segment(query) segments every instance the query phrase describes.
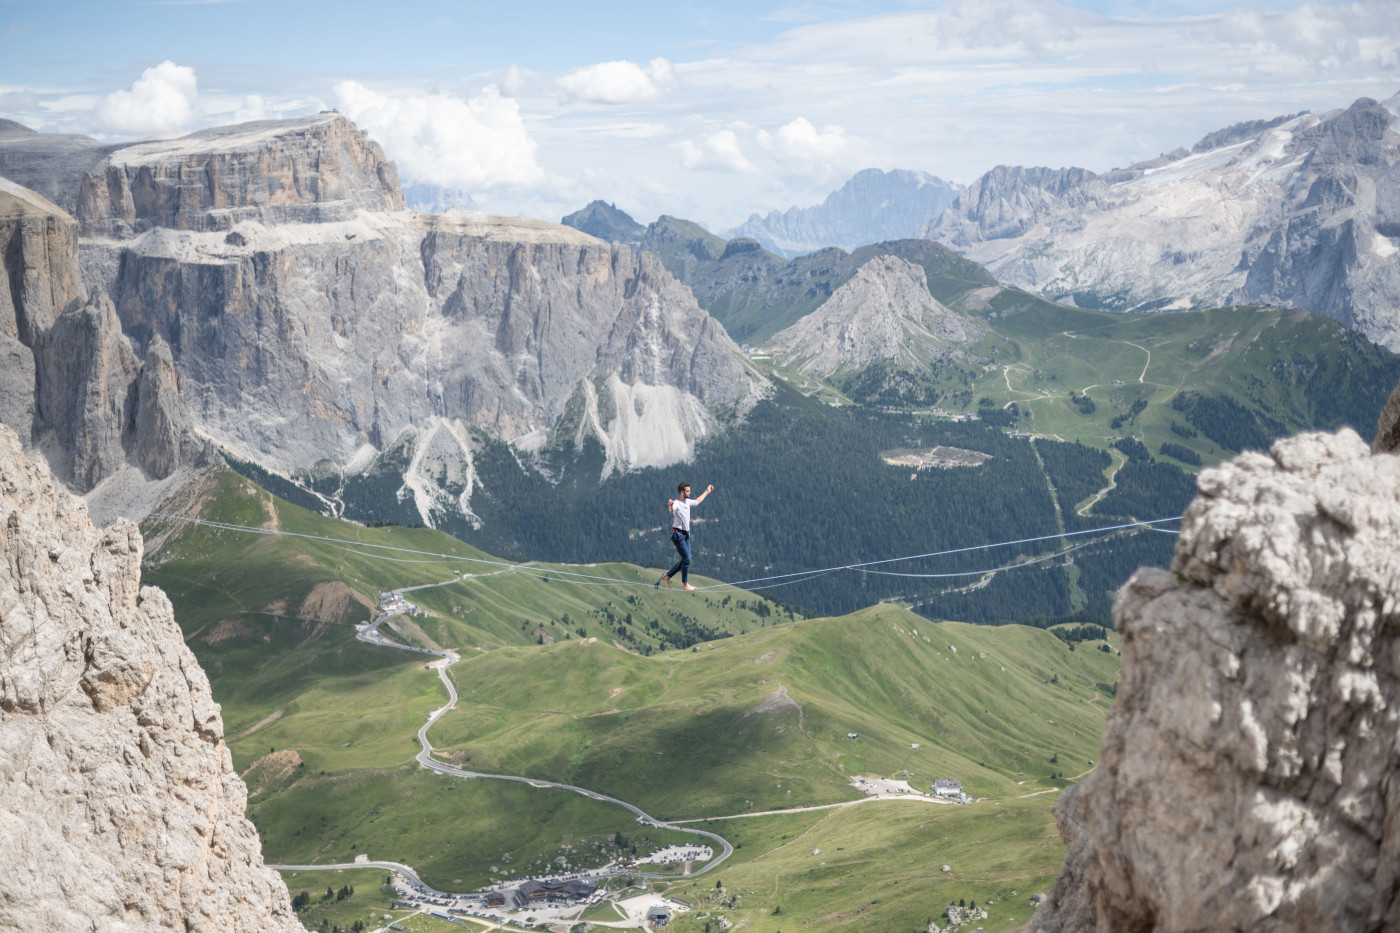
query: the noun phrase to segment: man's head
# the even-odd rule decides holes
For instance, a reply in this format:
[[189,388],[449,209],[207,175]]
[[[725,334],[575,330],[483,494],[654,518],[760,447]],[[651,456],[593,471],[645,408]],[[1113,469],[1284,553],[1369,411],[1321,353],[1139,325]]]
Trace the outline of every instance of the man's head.
[[689,498],[690,492],[690,484],[683,481],[679,483],[677,488],[678,496],[683,499]]

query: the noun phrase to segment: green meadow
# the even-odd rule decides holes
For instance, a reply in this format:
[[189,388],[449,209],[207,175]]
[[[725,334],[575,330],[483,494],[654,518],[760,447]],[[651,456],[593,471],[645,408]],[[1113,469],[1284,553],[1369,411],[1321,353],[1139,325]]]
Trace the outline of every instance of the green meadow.
[[792,622],[704,646],[704,650],[641,658],[600,643],[502,650],[465,660],[451,670],[460,694],[459,705],[435,726],[432,740],[444,758],[473,769],[545,778],[585,786],[634,802],[659,818],[670,820],[856,799],[855,775],[899,776],[925,789],[938,777],[958,777],[973,796],[1006,793],[1025,779],[1043,788],[1086,770],[1096,753],[1119,661],[1106,642],[1085,643],[1072,650],[1051,632],[1019,626],[991,627],[929,622],[897,606],[882,605],[843,617]]
[[[801,619],[761,597],[725,587],[690,595],[569,575],[651,583],[658,571],[622,564],[587,567],[504,563],[433,530],[356,526],[290,506],[230,472],[210,472],[188,498],[161,511],[287,533],[268,535],[159,518],[147,521],[146,581],[164,587],[221,704],[235,765],[249,786],[249,811],[271,863],[346,863],[359,854],[411,864],[434,887],[466,891],[505,877],[593,865],[695,838],[638,824],[628,811],[568,792],[429,772],[416,766],[416,730],[447,696],[426,656],[357,642],[353,634],[382,590],[430,584],[405,596],[425,610],[390,633],[401,641],[460,653],[450,672],[461,699],[430,733],[440,757],[476,770],[572,783],[627,800],[663,820],[700,820],[741,847],[716,874],[743,898],[711,901],[677,921],[677,930],[704,930],[701,913],[741,918],[755,930],[782,929],[781,924],[899,929],[940,913],[945,895],[1003,902],[996,924],[1029,914],[1014,898],[1048,887],[1064,854],[1049,813],[1059,788],[1092,767],[1119,668],[1116,639],[1069,645],[1047,630],[931,622],[891,603],[837,618]],[[747,814],[858,801],[855,776],[896,778],[924,790],[938,777],[958,778],[978,801],[965,807],[901,800],[761,816]],[[344,927],[377,906],[326,903],[315,918]],[[708,875],[675,883],[678,896],[707,896],[715,883]],[[321,879],[305,872],[296,882],[323,895]]]
[[672,884],[667,893],[693,904],[692,910],[678,915],[672,928],[680,933],[702,933],[708,920],[712,930],[720,928],[719,917],[758,933],[800,930],[854,929],[919,933],[931,920],[946,928],[942,913],[949,903],[974,902],[988,911],[988,917],[969,926],[995,931],[1019,929],[1033,913],[1032,894],[1048,892],[1058,874],[1065,852],[1051,813],[1054,794],[988,799],[969,806],[944,806],[903,801],[880,801],[839,809],[712,823],[705,827],[725,834],[740,849],[716,874]]

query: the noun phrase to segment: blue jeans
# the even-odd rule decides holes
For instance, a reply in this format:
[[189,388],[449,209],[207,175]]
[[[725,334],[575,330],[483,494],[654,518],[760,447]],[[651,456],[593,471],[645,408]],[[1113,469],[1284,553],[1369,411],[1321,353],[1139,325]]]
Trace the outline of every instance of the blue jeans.
[[691,552],[688,532],[676,532],[672,531],[671,539],[681,557],[666,575],[668,578],[673,576],[679,571],[682,576],[683,584],[688,583],[688,572],[691,560]]

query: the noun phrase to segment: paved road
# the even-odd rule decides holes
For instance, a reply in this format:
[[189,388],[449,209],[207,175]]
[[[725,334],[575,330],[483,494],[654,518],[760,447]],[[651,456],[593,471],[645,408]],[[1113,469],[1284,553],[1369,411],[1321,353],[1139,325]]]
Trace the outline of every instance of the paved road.
[[[431,770],[466,779],[488,779],[512,781],[540,788],[555,788],[570,791],[597,801],[614,804],[631,812],[645,825],[701,836],[715,843],[721,853],[690,875],[699,875],[716,868],[734,852],[733,845],[717,834],[657,820],[639,808],[625,801],[578,786],[512,775],[490,774],[465,770],[433,758],[433,748],[427,734],[433,724],[457,704],[458,694],[446,669],[460,659],[456,652],[431,650],[388,641],[377,632],[377,626],[399,612],[381,613],[366,629],[357,632],[357,639],[370,644],[431,655],[440,659],[428,665],[435,669],[449,696],[448,704],[432,711],[418,733],[421,752],[415,757],[420,765]],[[311,870],[378,867],[399,871],[430,893],[446,897],[455,896],[447,892],[438,892],[424,884],[412,869],[398,863],[377,861],[345,864],[307,865],[275,865],[270,867],[287,870]],[[659,879],[672,879],[675,875],[618,869],[606,872],[577,872],[601,878],[610,875],[622,875]],[[405,588],[394,592],[403,593]]]
[[[448,704],[432,712],[418,733],[421,749],[417,757],[418,763],[428,769],[464,778],[481,778],[513,781],[541,788],[556,788],[570,791],[592,799],[620,806],[636,815],[639,822],[650,826],[698,835],[710,840],[721,848],[721,853],[692,874],[699,875],[714,869],[733,853],[733,846],[722,837],[714,833],[660,821],[628,802],[578,786],[518,776],[491,774],[465,770],[432,758],[433,748],[427,736],[428,730],[439,718],[456,705],[458,697],[455,686],[447,675],[447,667],[458,659],[454,653],[441,660],[432,664],[449,693]],[[673,878],[673,875],[627,870],[614,873],[651,878]]]

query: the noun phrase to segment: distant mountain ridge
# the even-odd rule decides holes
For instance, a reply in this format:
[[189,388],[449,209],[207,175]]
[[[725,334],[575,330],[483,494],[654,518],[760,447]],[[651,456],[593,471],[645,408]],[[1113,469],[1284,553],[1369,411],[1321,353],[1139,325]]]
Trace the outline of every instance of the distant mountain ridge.
[[815,311],[772,337],[766,345],[777,360],[821,379],[880,363],[904,371],[920,371],[936,360],[959,354],[986,331],[983,320],[949,309],[931,296],[924,269],[898,256],[881,255],[868,260]]
[[1040,292],[1052,300],[1112,310],[1149,310],[1247,304],[1298,307],[1331,316],[1393,350],[1400,344],[1400,139],[1400,97],[1382,103],[1364,97],[1343,110],[1245,122],[1207,135],[1194,146],[1100,176],[1083,168],[1058,169],[999,166],[972,183],[944,213],[918,232],[983,264],[1001,281]]
[[749,237],[774,253],[790,259],[826,247],[836,246],[849,252],[863,245],[909,237],[953,202],[961,187],[924,172],[896,169],[889,172],[871,167],[859,172],[819,205],[751,215],[746,222],[726,232],[731,237]]
[[582,209],[562,218],[560,223],[607,241],[627,243],[636,245],[647,229],[625,212],[616,208],[615,204],[594,200]]

